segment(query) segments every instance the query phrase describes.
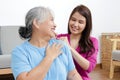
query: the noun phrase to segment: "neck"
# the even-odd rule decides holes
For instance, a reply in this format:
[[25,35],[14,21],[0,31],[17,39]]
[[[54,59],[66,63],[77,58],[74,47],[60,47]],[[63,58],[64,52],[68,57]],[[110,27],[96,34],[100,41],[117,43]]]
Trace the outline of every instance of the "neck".
[[81,35],[75,35],[71,34],[70,37],[70,42],[71,48],[72,46],[75,50],[79,44],[79,42]]
[[71,34],[70,37],[70,39],[79,41],[79,40],[81,37],[81,35],[77,35]]
[[43,47],[47,46],[48,43],[50,39],[50,37],[39,35],[40,36],[35,35],[35,37],[33,34],[30,40],[30,43],[35,46],[39,47]]

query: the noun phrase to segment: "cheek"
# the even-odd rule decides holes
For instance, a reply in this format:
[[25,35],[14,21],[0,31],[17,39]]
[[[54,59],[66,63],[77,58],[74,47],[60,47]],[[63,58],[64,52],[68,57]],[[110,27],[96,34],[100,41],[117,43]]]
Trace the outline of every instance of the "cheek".
[[82,25],[81,28],[82,32],[84,30],[86,26],[84,25]]
[[69,26],[73,25],[74,23],[74,22],[70,20],[69,22]]
[[71,20],[68,24],[69,30],[73,24],[73,22]]
[[43,31],[46,35],[47,32],[47,35],[50,31],[48,27],[47,26],[44,26],[43,30],[42,28],[42,33]]

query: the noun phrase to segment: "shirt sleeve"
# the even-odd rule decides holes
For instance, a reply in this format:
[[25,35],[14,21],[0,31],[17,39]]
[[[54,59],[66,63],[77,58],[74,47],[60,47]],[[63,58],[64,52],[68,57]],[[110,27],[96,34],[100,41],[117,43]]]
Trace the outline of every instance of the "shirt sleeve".
[[75,67],[72,56],[71,52],[69,48],[65,42],[65,53],[67,54],[68,60],[68,72],[75,69]]
[[27,72],[31,70],[31,68],[28,61],[27,57],[23,52],[23,51],[18,48],[16,48],[12,51],[12,55],[11,66],[14,77],[16,79],[19,74],[23,72]]
[[90,72],[95,68],[97,61],[98,48],[98,41],[95,37],[92,41],[93,41],[93,43],[95,50],[93,54],[89,57],[87,59],[90,63],[90,65],[87,71],[88,72]]

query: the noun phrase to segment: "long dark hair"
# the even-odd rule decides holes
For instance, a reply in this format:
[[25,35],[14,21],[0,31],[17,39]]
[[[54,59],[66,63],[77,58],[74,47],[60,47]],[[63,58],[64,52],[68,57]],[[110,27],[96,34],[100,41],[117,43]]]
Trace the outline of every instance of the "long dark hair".
[[[70,20],[72,16],[75,12],[79,12],[79,14],[80,14],[86,18],[86,25],[84,31],[82,33],[81,37],[79,41],[80,52],[78,53],[84,53],[89,52],[88,56],[92,55],[92,54],[95,49],[93,45],[93,43],[90,38],[90,34],[92,29],[92,18],[90,10],[85,6],[83,5],[79,5],[75,7],[72,12],[69,19],[70,22]],[[68,33],[71,34],[69,27],[69,22],[68,23]]]

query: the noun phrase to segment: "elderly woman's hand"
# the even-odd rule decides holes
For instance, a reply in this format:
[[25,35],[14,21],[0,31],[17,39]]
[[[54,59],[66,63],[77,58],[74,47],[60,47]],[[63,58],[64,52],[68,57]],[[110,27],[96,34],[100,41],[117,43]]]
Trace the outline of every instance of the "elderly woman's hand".
[[46,56],[48,56],[48,57],[53,59],[53,60],[59,56],[61,53],[62,55],[62,50],[60,49],[64,46],[63,45],[59,43],[55,43],[50,46],[50,45],[47,46],[46,51]]

